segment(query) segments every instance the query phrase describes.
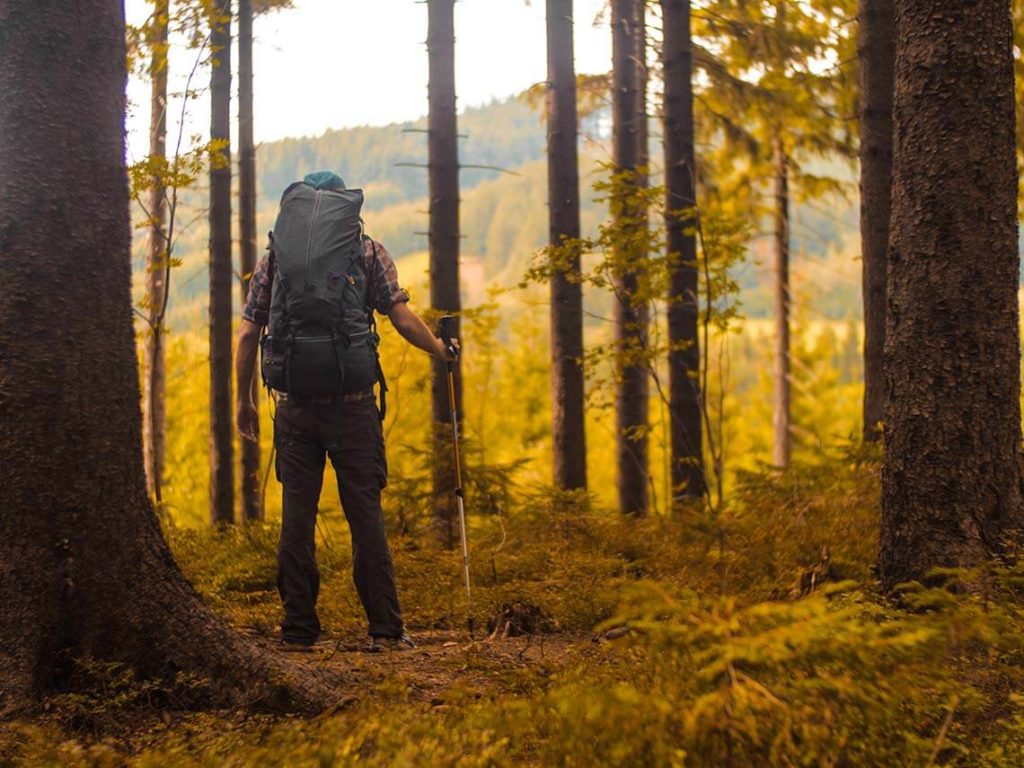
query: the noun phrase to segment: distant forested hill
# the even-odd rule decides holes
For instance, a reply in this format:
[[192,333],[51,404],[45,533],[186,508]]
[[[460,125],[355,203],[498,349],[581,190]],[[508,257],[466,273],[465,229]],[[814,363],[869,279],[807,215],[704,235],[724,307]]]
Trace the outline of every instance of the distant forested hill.
[[[547,188],[544,125],[539,115],[520,101],[511,99],[465,110],[459,119],[461,161],[467,165],[499,166],[511,173],[465,167],[461,173],[463,253],[477,268],[466,271],[478,281],[506,286],[516,284],[536,250],[547,241]],[[279,196],[288,184],[315,169],[332,169],[341,174],[349,185],[365,188],[367,231],[386,245],[399,260],[427,249],[427,169],[397,165],[427,163],[426,120],[413,122],[329,131],[318,137],[294,138],[262,144],[258,149],[258,219],[261,233],[272,228]],[[813,316],[847,317],[859,315],[859,265],[855,200],[838,199],[795,206],[793,239],[794,290]],[[202,326],[206,321],[207,228],[204,210],[205,182],[185,196],[179,220],[187,223],[175,250],[182,263],[172,275],[171,324],[178,328]],[[770,262],[765,249],[766,239],[754,237],[750,259],[739,274],[746,314],[757,317],[771,314]],[[581,153],[582,221],[584,233],[594,233],[605,214],[590,192],[603,151],[588,142]],[[144,231],[137,231],[137,272],[141,274]],[[473,296],[482,295],[480,284],[468,289]],[[801,284],[808,289],[801,297]]]
[[[424,198],[427,193],[427,174],[424,168],[396,167],[396,163],[427,163],[426,118],[416,121],[379,127],[371,126],[329,131],[318,137],[291,139],[265,144],[259,148],[259,195],[261,200],[275,202],[288,184],[310,171],[327,168],[334,169],[344,177],[348,185],[367,188],[367,209],[372,212],[399,203]],[[538,116],[519,101],[512,99],[466,110],[459,116],[460,159],[463,164],[485,165],[514,169],[525,163],[543,158],[545,153],[545,132]],[[499,174],[493,171],[466,169],[462,175],[462,186],[468,189]]]

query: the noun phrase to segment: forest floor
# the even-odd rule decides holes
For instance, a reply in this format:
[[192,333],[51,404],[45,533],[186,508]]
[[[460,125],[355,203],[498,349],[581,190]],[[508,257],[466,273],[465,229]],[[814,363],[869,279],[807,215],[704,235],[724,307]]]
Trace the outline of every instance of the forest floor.
[[[604,641],[593,633],[532,634],[508,637],[478,633],[471,638],[467,630],[425,630],[414,633],[416,649],[375,653],[366,652],[367,638],[361,632],[353,631],[335,638],[329,635],[319,642],[311,653],[284,652],[294,663],[315,670],[332,669],[343,681],[339,693],[340,708],[350,707],[374,698],[381,689],[404,688],[409,702],[427,704],[441,711],[450,704],[450,693],[458,686],[460,700],[468,694],[476,699],[514,693],[517,681],[528,676],[548,676],[573,663],[584,663],[595,655],[595,645]],[[249,632],[256,643],[271,652],[281,652],[278,636]]]
[[[585,665],[596,658],[607,641],[594,633],[562,632],[508,636],[476,632],[471,638],[467,630],[424,630],[415,633],[416,649],[368,653],[366,636],[356,629],[333,635],[328,633],[308,653],[282,650],[278,634],[252,628],[241,631],[266,652],[283,655],[292,664],[318,673],[328,669],[338,674],[337,702],[329,713],[331,717],[363,718],[362,710],[397,706],[412,716],[442,717],[469,701],[494,700],[522,695],[532,689],[534,682],[553,678],[572,666]],[[33,719],[0,726],[0,764],[120,765],[155,753],[204,764],[211,758],[207,748],[222,749],[225,736],[233,734],[250,743],[266,739],[288,719],[240,711],[180,709],[161,700],[154,690],[115,671],[102,695],[74,693],[54,695],[44,702],[43,711]],[[177,755],[178,744],[187,744],[190,756]],[[237,764],[254,764],[244,759]]]
[[570,766],[1024,766],[1024,566],[1000,566],[981,572],[941,572],[892,596],[880,594],[872,571],[877,551],[878,465],[875,455],[850,448],[779,474],[769,470],[745,476],[717,516],[695,509],[670,519],[628,520],[578,499],[529,498],[495,516],[473,520],[475,637],[467,633],[459,557],[413,535],[397,536],[392,541],[399,592],[416,650],[367,654],[362,611],[350,582],[351,557],[344,536],[322,542],[320,615],[328,635],[310,654],[283,651],[278,644],[279,601],[275,587],[277,529],[272,523],[222,531],[167,530],[176,558],[206,600],[252,642],[301,666],[338,673],[337,705],[317,717],[203,707],[203,695],[215,682],[190,673],[163,680],[141,680],[117,665],[83,661],[67,690],[47,695],[36,716],[0,727],[0,766],[462,766],[547,765]]

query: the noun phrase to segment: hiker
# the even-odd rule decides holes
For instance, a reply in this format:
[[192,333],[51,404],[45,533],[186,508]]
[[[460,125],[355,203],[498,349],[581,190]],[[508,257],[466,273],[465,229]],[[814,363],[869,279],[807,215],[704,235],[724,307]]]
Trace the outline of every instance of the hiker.
[[[259,419],[252,397],[257,348],[261,347],[263,380],[277,397],[274,431],[277,476],[283,487],[282,529],[278,552],[278,588],[283,604],[282,643],[287,650],[309,649],[322,632],[316,610],[320,579],[315,557],[315,524],[326,456],[330,459],[337,476],[339,495],[352,535],[354,582],[369,622],[370,651],[401,650],[416,647],[404,629],[381,507],[381,491],[386,483],[387,468],[382,429],[386,387],[377,354],[378,343],[373,312],[387,315],[405,340],[446,362],[456,358],[457,341],[448,348],[409,307],[409,294],[400,287],[395,263],[384,246],[364,234],[360,215],[363,191],[347,189],[338,174],[321,170],[286,188],[267,251],[253,274],[239,332],[236,371],[238,391],[238,429],[243,438],[255,441]],[[374,386],[380,384],[381,408],[374,399]]]

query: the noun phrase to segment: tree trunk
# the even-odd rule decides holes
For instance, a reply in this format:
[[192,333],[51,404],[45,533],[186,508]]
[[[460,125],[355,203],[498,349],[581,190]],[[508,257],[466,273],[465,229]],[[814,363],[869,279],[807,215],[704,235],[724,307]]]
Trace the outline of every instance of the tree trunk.
[[216,159],[211,159],[209,228],[210,232],[209,295],[210,402],[210,512],[213,524],[229,524],[234,522],[232,372],[232,266],[230,130],[231,69],[231,0],[218,0],[214,5],[215,18],[211,19],[211,45],[213,57],[211,77],[211,140],[225,142]]
[[[577,250],[573,250],[570,258],[562,263],[563,268],[552,272],[551,285],[552,420],[555,486],[567,490],[586,488],[587,478],[584,401],[582,287],[579,280],[580,258]],[[547,0],[548,113],[547,118],[549,225],[549,244],[556,249],[566,240],[577,240],[580,235],[580,202],[578,156],[576,87],[574,65],[573,0]]]
[[[253,0],[239,0],[239,87],[238,100],[239,177],[240,287],[242,304],[246,300],[250,279],[255,269],[257,260],[256,201],[256,153],[254,141],[253,58]],[[262,520],[264,515],[260,487],[261,455],[259,441],[241,440],[241,474],[242,516],[245,521]],[[258,406],[260,389],[254,379],[251,398]],[[258,439],[258,424],[256,430]]]
[[[147,247],[146,297],[149,325],[145,330],[144,351],[143,423],[144,461],[149,491],[159,504],[162,500],[162,491],[165,449],[165,382],[164,314],[169,261],[166,192],[161,174],[152,176],[147,202],[147,209],[150,219]],[[153,11],[153,25],[149,34],[151,92],[150,158],[166,158],[166,121],[168,86],[168,49],[169,0],[155,0]]]
[[[637,18],[635,35],[637,48],[635,58],[637,70],[637,84],[636,88],[637,106],[637,139],[638,143],[637,158],[637,185],[641,188],[648,188],[650,159],[649,150],[649,121],[647,111],[647,95],[649,83],[649,74],[647,64],[647,2],[640,0],[636,7]],[[648,214],[645,208],[643,215]]]
[[[627,514],[645,515],[648,508],[648,373],[646,361],[648,313],[646,303],[637,297],[638,275],[643,255],[626,249],[613,255],[617,265],[616,296],[614,307],[617,352],[616,360],[619,382],[616,401],[618,491],[620,511]],[[617,173],[631,174],[636,184],[641,152],[641,138],[646,132],[641,130],[642,100],[640,89],[640,58],[643,47],[639,27],[639,0],[612,0],[613,69],[613,162]],[[624,201],[619,222],[626,231],[637,226],[638,210]]]
[[[5,459],[0,491],[0,719],[15,715],[68,675],[76,657],[126,662],[143,674],[173,677],[176,671],[192,671],[212,680],[211,702],[221,706],[290,706],[313,711],[331,699],[322,683],[249,645],[206,608],[174,564],[146,491],[141,439],[140,392],[131,305],[131,235],[124,137],[125,33],[122,4],[114,0],[81,0],[75,3],[41,3],[36,0],[0,0],[0,242],[0,453]],[[41,168],[60,183],[35,182]],[[65,307],[55,331],[54,307]]]
[[790,253],[789,226],[788,160],[781,136],[777,133],[773,140],[774,225],[775,261],[774,302],[776,325],[773,377],[774,384],[773,407],[773,463],[780,468],[788,468],[791,458],[791,403],[790,315],[791,299],[789,275],[789,257]]
[[[428,55],[429,65],[428,98],[430,221],[429,230],[431,305],[436,312],[455,315],[455,334],[459,335],[461,303],[459,273],[460,236],[459,219],[459,173],[456,101],[454,70],[454,0],[428,0]],[[436,360],[433,367],[432,390],[434,432],[434,476],[435,520],[442,539],[449,548],[455,545],[455,512],[453,491],[456,484],[451,452],[451,416],[448,391],[448,377],[445,364]],[[456,362],[454,369],[457,413],[461,424],[461,383],[460,366]]]
[[1009,4],[1002,0],[905,0],[897,5],[894,110],[894,155],[885,354],[886,397],[882,527],[879,572],[885,587],[923,577],[933,566],[971,566],[1000,551],[1022,523],[1019,457],[1021,439],[1018,286],[1017,166],[1015,157],[1013,47]]
[[862,245],[862,283],[865,338],[864,343],[864,376],[863,431],[865,440],[872,441],[881,437],[878,428],[884,416],[884,383],[883,356],[885,340],[886,266],[890,219],[892,172],[892,134],[893,78],[895,54],[895,25],[893,0],[860,0],[859,14],[858,53],[860,68],[860,226]]
[[664,150],[666,201],[666,247],[671,259],[668,311],[671,466],[671,481],[674,496],[701,497],[705,488],[702,442],[702,419],[699,371],[700,365],[698,272],[695,236],[687,232],[695,223],[692,215],[681,216],[680,212],[696,209],[693,95],[693,60],[690,30],[690,0],[661,0],[664,35],[662,50],[664,81]]

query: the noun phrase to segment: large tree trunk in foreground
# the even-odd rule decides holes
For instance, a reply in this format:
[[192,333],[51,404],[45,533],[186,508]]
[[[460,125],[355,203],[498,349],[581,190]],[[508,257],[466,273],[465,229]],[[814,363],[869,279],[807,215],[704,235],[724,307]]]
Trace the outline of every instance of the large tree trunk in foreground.
[[176,671],[194,671],[211,679],[213,703],[316,710],[329,699],[322,684],[305,673],[301,679],[277,658],[264,656],[213,616],[179,572],[164,541],[146,490],[142,457],[139,377],[132,321],[129,202],[124,141],[125,30],[121,3],[114,0],[81,0],[75,4],[25,0],[0,0],[0,207],[0,453],[5,459],[0,495],[0,719],[18,713],[66,676],[75,657],[123,661],[145,674],[173,676]]
[[1019,457],[1021,438],[1019,348],[1017,182],[1014,136],[1014,89],[1010,9],[1006,0],[905,0],[897,4],[897,49],[894,107],[895,141],[885,358],[886,396],[882,531],[879,570],[884,586],[922,577],[934,566],[971,566],[1000,551],[1007,538],[1017,533],[1022,520]]
[[[241,299],[244,305],[248,291],[249,282],[257,261],[256,200],[256,153],[254,141],[253,57],[253,0],[239,0],[239,84],[238,100],[239,181],[240,285]],[[260,486],[261,455],[259,441],[241,440],[241,474],[242,518],[247,521],[260,520],[264,517]],[[259,401],[259,386],[254,379],[252,397],[257,406]]]
[[[628,252],[614,254],[617,264],[616,297],[614,306],[619,384],[616,401],[618,491],[620,512],[644,516],[648,509],[648,406],[649,385],[646,361],[648,314],[646,302],[637,296],[638,276],[645,254]],[[641,91],[641,57],[645,47],[641,32],[638,0],[612,0],[613,69],[613,161],[617,173],[633,174],[634,182],[639,181],[637,174],[641,156],[641,138],[647,136],[640,123],[646,118]],[[623,203],[622,227],[629,228],[637,226],[639,212],[627,203]]]
[[210,179],[209,244],[210,261],[209,266],[210,430],[210,517],[214,524],[234,523],[234,505],[232,375],[232,298],[233,270],[232,265],[230,131],[231,67],[231,0],[215,0],[215,17],[211,19],[210,42],[213,56],[211,76],[211,140],[225,142],[218,153],[220,161],[211,161]]
[[687,231],[695,225],[693,219],[678,212],[696,208],[696,186],[692,74],[693,66],[689,0],[662,0],[663,36],[662,55],[664,78],[664,149],[666,204],[665,219],[667,252],[675,257],[671,266],[668,309],[671,470],[672,496],[701,497],[705,487],[702,441],[702,420],[699,370],[700,366],[698,277],[696,238]]
[[[555,485],[566,490],[586,488],[587,482],[585,427],[583,354],[582,287],[579,279],[580,261],[579,253],[575,251],[551,276],[552,423]],[[574,66],[573,0],[547,0],[548,116],[547,121],[549,222],[549,244],[557,248],[566,240],[578,239],[580,235],[580,201],[578,160],[576,86]]]
[[788,468],[791,458],[792,435],[791,422],[791,373],[790,320],[791,298],[789,272],[790,240],[789,235],[789,205],[788,160],[781,136],[777,134],[773,140],[774,229],[775,251],[774,302],[776,327],[773,375],[774,388],[773,399],[773,462],[777,467]]
[[[455,315],[456,336],[460,325],[457,314],[461,311],[459,272],[460,238],[459,213],[459,173],[456,100],[454,68],[454,0],[428,0],[428,36],[427,40],[429,67],[428,96],[430,221],[429,231],[431,307],[440,313]],[[435,521],[443,541],[449,548],[455,545],[455,512],[453,491],[456,483],[451,453],[451,417],[446,366],[436,360],[433,365],[432,392],[434,435],[434,491]],[[455,363],[456,410],[461,424],[461,386],[460,365]]]
[[884,416],[884,381],[883,356],[885,341],[886,267],[890,217],[892,173],[892,129],[893,79],[895,56],[895,25],[893,0],[860,0],[859,13],[858,51],[860,66],[860,227],[862,246],[862,280],[864,327],[864,375],[863,432],[866,440],[876,440],[881,436],[878,427]]
[[[154,174],[148,194],[147,209],[151,220],[148,233],[146,287],[148,326],[144,331],[143,399],[144,427],[144,456],[148,488],[158,503],[162,501],[162,493],[165,447],[165,363],[164,312],[166,299],[168,268],[167,215],[168,209],[163,177]],[[150,72],[151,88],[150,157],[166,158],[166,124],[168,85],[168,50],[169,0],[156,0],[153,10],[153,21],[149,41],[151,52]]]

